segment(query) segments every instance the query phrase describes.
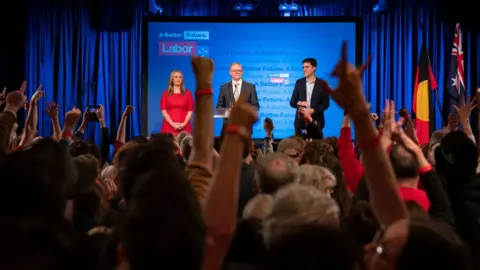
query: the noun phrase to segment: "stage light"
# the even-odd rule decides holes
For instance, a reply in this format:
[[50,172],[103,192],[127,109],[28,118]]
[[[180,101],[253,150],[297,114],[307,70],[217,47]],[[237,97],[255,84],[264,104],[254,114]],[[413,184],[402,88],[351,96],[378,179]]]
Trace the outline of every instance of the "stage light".
[[251,12],[253,9],[253,4],[250,2],[245,2],[241,1],[243,2],[237,2],[234,6],[234,11],[239,12],[239,15],[242,17],[247,17],[249,12]]
[[299,6],[293,1],[285,1],[285,2],[279,5],[279,10],[282,16],[285,17],[290,17],[292,14],[292,12],[295,12],[299,10]]

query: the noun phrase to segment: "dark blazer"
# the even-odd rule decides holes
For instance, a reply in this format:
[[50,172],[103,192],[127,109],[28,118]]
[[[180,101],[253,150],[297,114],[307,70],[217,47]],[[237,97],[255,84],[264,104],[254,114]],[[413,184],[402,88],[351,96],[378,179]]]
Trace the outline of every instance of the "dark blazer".
[[[324,91],[323,90],[319,79],[317,78],[313,89],[310,106],[314,111],[312,115],[313,120],[317,122],[319,128],[323,129],[325,125],[324,111],[328,109],[330,104],[330,99],[329,94]],[[306,83],[306,77],[301,79],[297,80],[290,100],[290,106],[297,109],[297,103],[300,101],[307,101],[306,90],[307,92]],[[296,114],[294,123],[296,132],[300,129],[303,124],[303,119]]]
[[[229,108],[235,101],[233,91],[232,81],[224,84],[220,87],[220,92],[217,103],[216,108]],[[255,107],[256,107],[258,111],[260,107],[259,104],[255,85],[244,80],[243,79],[241,89],[241,93],[245,91],[249,91],[249,94],[246,102]]]

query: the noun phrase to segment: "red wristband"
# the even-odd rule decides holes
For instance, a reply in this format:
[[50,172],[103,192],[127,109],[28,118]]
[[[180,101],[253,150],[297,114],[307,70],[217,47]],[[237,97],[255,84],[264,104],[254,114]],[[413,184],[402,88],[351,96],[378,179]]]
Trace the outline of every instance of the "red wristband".
[[213,95],[213,91],[212,88],[205,88],[207,89],[196,90],[195,93],[196,96]]
[[235,124],[228,124],[228,125],[225,130],[225,133],[238,135],[239,136],[244,140],[248,140],[250,136],[246,128],[242,126]]
[[71,138],[72,137],[72,133],[67,131],[65,131],[62,133],[62,137],[66,137]]
[[429,165],[426,165],[422,167],[417,170],[418,174],[423,175],[421,174],[425,174],[433,170],[433,166],[431,164],[427,164]]
[[381,137],[378,133],[376,136],[372,138],[367,142],[359,144],[360,149],[365,150],[371,149],[375,147],[380,144]]

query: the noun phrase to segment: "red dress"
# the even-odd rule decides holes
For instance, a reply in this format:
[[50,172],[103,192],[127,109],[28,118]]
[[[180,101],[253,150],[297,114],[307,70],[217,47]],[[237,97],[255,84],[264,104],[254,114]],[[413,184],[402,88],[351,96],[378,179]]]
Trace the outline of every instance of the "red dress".
[[[167,90],[165,90],[162,95],[160,103],[160,107],[161,111],[166,111],[170,117],[173,122],[180,123],[184,122],[188,112],[193,112],[194,106],[194,102],[193,97],[190,91],[186,90],[184,94],[174,93],[169,95]],[[186,131],[192,134],[192,130],[190,122],[181,130],[176,130],[164,119],[162,123],[161,133],[171,133],[175,135],[182,131]]]

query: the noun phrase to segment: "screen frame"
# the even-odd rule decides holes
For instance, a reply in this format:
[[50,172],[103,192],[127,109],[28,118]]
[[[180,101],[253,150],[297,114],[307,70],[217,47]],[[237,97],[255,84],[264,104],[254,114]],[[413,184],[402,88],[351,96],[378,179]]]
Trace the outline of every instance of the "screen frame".
[[[362,64],[363,56],[363,20],[359,17],[332,17],[328,16],[316,17],[213,17],[191,16],[170,17],[154,15],[148,15],[143,17],[142,26],[142,68],[141,72],[142,80],[142,90],[141,94],[142,98],[141,105],[142,106],[141,113],[141,131],[144,136],[151,136],[148,133],[148,59],[148,24],[154,22],[181,22],[190,23],[194,22],[205,23],[303,23],[323,23],[340,22],[349,23],[355,23],[355,65],[358,66]],[[252,138],[252,140],[260,139],[263,140],[263,138]]]

